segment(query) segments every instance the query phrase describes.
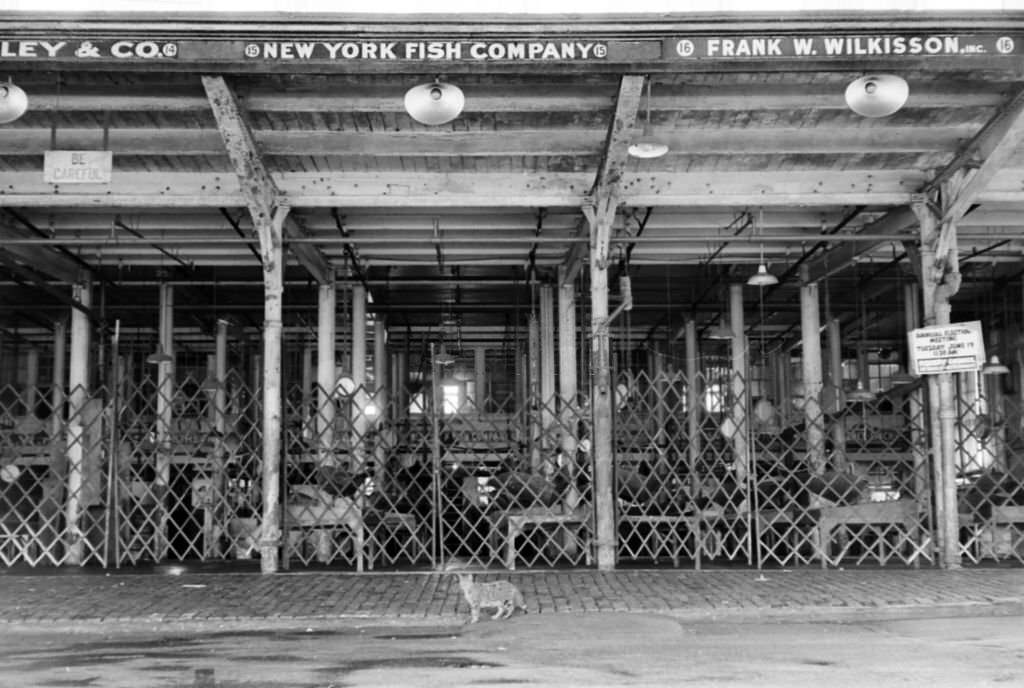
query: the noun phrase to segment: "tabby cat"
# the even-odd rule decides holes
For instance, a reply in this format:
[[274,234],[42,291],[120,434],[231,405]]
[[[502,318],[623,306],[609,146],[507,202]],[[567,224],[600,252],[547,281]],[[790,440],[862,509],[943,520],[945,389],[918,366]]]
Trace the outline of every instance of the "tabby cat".
[[470,623],[478,622],[481,608],[497,609],[491,619],[500,619],[509,618],[517,607],[526,613],[525,600],[520,590],[512,583],[506,580],[500,580],[489,582],[477,582],[473,574],[464,570],[454,570],[446,568],[457,575],[464,598],[469,606],[471,614]]

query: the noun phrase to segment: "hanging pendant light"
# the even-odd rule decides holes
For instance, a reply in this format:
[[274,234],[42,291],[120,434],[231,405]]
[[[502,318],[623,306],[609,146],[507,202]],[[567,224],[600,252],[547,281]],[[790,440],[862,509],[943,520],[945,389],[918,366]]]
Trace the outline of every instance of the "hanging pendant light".
[[[779,281],[777,277],[768,271],[764,256],[764,245],[762,240],[760,247],[760,258],[757,272],[749,278],[746,283],[750,286],[763,287],[777,285]],[[763,209],[759,209],[758,222],[754,232],[760,236],[763,226]]]
[[1001,362],[998,355],[991,355],[989,362],[985,363],[981,370],[982,374],[988,376],[1001,375],[1010,374],[1010,368]]
[[877,74],[864,76],[855,80],[848,85],[845,92],[845,100],[850,109],[862,116],[872,118],[889,116],[901,109],[908,99],[909,93],[909,86],[903,78],[893,74]]
[[460,115],[465,105],[465,97],[461,89],[453,84],[443,83],[436,79],[431,83],[420,84],[409,89],[405,94],[404,103],[407,113],[415,120],[423,124],[434,126],[450,122]]
[[651,124],[650,99],[651,80],[648,76],[646,83],[647,90],[646,99],[646,120],[642,136],[631,144],[627,149],[630,156],[641,159],[652,159],[664,156],[669,150],[668,145],[654,137]]
[[875,393],[864,387],[863,381],[858,379],[855,389],[846,393],[846,400],[852,402],[870,402],[876,399]]
[[0,84],[0,124],[6,124],[14,121],[21,117],[27,110],[28,104],[28,99],[24,90],[13,84],[10,80],[5,84]]
[[777,285],[779,281],[777,277],[768,271],[765,263],[759,263],[758,271],[747,280],[747,285],[761,287]]
[[444,342],[442,341],[440,344],[438,351],[434,358],[434,362],[439,365],[446,367],[455,364],[455,358],[452,354],[448,353]]
[[146,363],[157,365],[165,363],[169,363],[173,361],[173,357],[166,352],[161,344],[158,344],[156,351],[148,356],[146,359]]
[[724,317],[714,325],[710,327],[704,332],[704,336],[706,339],[717,340],[731,340],[734,336],[731,327],[725,324]]

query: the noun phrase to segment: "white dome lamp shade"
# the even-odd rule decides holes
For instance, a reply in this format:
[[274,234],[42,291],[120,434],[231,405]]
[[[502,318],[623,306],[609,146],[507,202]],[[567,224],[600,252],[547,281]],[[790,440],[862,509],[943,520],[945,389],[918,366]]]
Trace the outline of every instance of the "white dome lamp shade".
[[777,285],[779,282],[778,278],[767,270],[767,265],[763,262],[759,264],[757,272],[748,278],[747,284],[751,286],[764,287]]
[[845,93],[845,100],[850,109],[862,116],[872,118],[886,117],[895,113],[903,107],[909,97],[909,86],[903,78],[893,74],[877,74],[863,76],[851,82],[847,87]]
[[436,80],[431,83],[420,84],[409,89],[405,94],[404,103],[407,113],[415,120],[423,124],[433,126],[439,125],[452,121],[461,114],[465,104],[465,97],[461,89],[451,83],[443,83]]
[[628,154],[632,157],[640,159],[652,159],[659,158],[667,154],[669,150],[669,146],[654,136],[651,121],[651,109],[650,105],[651,95],[651,80],[647,77],[646,84],[646,121],[643,128],[642,136],[631,144],[628,148]]
[[10,82],[6,83],[0,83],[0,124],[6,124],[14,121],[21,117],[27,110],[28,106],[28,99],[24,90]]

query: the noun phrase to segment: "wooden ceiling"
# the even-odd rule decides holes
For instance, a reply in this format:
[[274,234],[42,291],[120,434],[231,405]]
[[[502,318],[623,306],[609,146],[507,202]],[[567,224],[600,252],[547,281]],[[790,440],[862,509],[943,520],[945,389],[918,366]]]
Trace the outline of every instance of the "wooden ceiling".
[[[304,337],[315,320],[315,282],[294,252],[313,251],[348,280],[364,282],[396,338],[438,330],[441,320],[457,313],[465,342],[506,340],[536,302],[536,285],[555,280],[558,267],[586,261],[587,224],[582,213],[602,172],[614,174],[621,206],[613,236],[614,275],[629,272],[636,306],[615,333],[636,347],[673,338],[686,316],[706,325],[718,318],[728,284],[745,281],[762,261],[784,281],[777,287],[744,289],[750,333],[777,348],[797,341],[799,269],[822,282],[831,314],[841,317],[849,335],[897,341],[902,331],[900,286],[914,279],[915,222],[907,204],[933,192],[958,169],[976,178],[959,231],[964,286],[954,301],[954,316],[1019,317],[1024,207],[1024,14],[871,15],[736,17],[447,18],[337,17],[171,21],[158,17],[8,15],[0,19],[0,66],[30,96],[29,112],[0,131],[0,326],[43,339],[49,323],[69,312],[69,280],[86,268],[103,291],[101,319],[149,333],[156,326],[157,283],[177,283],[176,319],[201,345],[218,315],[257,330],[263,313],[262,274],[246,203],[200,77],[221,74],[245,111],[258,151],[296,221],[284,299],[289,336]],[[297,45],[431,42],[468,46],[574,42],[607,49],[604,59],[508,60],[280,59]],[[911,85],[908,104],[893,116],[869,120],[849,111],[842,94],[850,80],[869,72],[896,72]],[[114,167],[110,184],[48,184],[43,181],[43,152],[49,150],[112,150]],[[439,76],[467,95],[463,114],[444,126],[426,126],[412,120],[402,106],[406,89]],[[722,42],[774,38],[785,48],[796,40],[887,40],[885,50],[847,41],[838,55],[722,56]],[[652,161],[628,158],[623,147],[642,132],[649,104],[652,133],[670,146],[669,155]],[[896,55],[892,37],[956,39],[957,53]],[[146,58],[150,45],[174,45],[174,58]],[[673,50],[684,39],[697,46],[698,58],[686,59]],[[650,100],[634,87],[650,79]],[[86,42],[99,53],[76,58]],[[585,267],[577,280],[586,303]]]

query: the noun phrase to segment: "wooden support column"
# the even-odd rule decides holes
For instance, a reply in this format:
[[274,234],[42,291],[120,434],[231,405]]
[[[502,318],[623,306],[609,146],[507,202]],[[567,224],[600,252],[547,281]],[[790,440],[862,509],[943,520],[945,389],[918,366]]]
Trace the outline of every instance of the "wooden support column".
[[603,159],[591,193],[590,204],[581,208],[588,224],[591,298],[591,360],[593,428],[592,433],[594,506],[595,510],[597,561],[599,570],[610,570],[615,567],[617,543],[615,516],[614,464],[612,433],[612,390],[608,298],[609,248],[613,223],[620,200],[620,183],[628,162],[628,146],[636,133],[636,121],[645,77],[638,75],[622,75],[615,110],[606,138]]
[[[74,308],[71,312],[71,336],[66,451],[68,464],[65,502],[64,506],[66,562],[76,566],[84,563],[85,535],[81,529],[81,519],[84,511],[83,496],[84,485],[85,431],[83,424],[83,413],[90,396],[89,387],[91,328],[88,316],[83,310]],[[91,283],[87,280],[73,286],[73,298],[87,308],[91,305]]]
[[[295,219],[289,220],[289,208],[263,161],[251,129],[234,93],[222,76],[202,76],[201,80],[231,163],[235,170],[259,243],[264,275],[263,406],[263,463],[262,467],[263,509],[260,541],[261,569],[265,574],[278,571],[281,537],[280,471],[282,439],[281,357],[282,314],[284,259],[283,239],[286,222],[290,237],[302,237],[306,233]],[[290,247],[299,261],[320,284],[334,280],[330,264],[314,245],[296,242]]]
[[608,318],[608,246],[616,205],[605,200],[604,206],[587,213],[590,224],[591,259],[590,263],[592,348],[591,352],[593,428],[592,448],[594,467],[594,495],[598,568],[603,571],[615,568],[617,539],[615,522],[614,461],[612,434],[612,386],[610,359],[610,338]]
[[288,211],[287,207],[280,207],[269,217],[262,217],[255,223],[260,237],[264,271],[264,295],[265,301],[263,333],[263,441],[262,470],[263,520],[260,540],[261,570],[264,574],[278,571],[281,540],[282,514],[280,491],[282,440],[282,369],[281,365],[284,255],[282,224]]
[[[944,568],[957,569],[962,565],[959,548],[959,521],[956,491],[956,414],[952,373],[941,373],[928,376],[936,507],[936,528],[939,538],[940,563]],[[961,279],[956,256],[957,247],[955,223],[948,221],[943,231],[939,231],[939,219],[934,209],[924,201],[912,205],[920,223],[922,291],[925,325],[945,325],[950,323],[950,298],[958,291]]]
[[735,433],[732,439],[734,454],[734,465],[737,482],[743,486],[749,474],[751,463],[747,409],[749,405],[748,360],[749,353],[746,339],[743,306],[743,284],[731,284],[730,289],[730,328],[732,332],[731,353],[732,377],[731,381],[732,395],[732,409],[731,416],[735,426]]
[[335,342],[336,338],[336,286],[332,278],[331,281],[320,285],[318,289],[317,364],[317,404],[316,423],[318,464],[322,466],[333,465],[335,461],[334,446],[334,427],[336,412],[334,393],[337,381]]
[[820,476],[826,468],[825,436],[823,410],[821,403],[822,379],[822,356],[820,334],[819,296],[818,284],[807,281],[809,277],[807,265],[801,267],[801,286],[800,291],[802,358],[803,384],[804,388],[803,405],[807,450],[807,458],[811,472]]

